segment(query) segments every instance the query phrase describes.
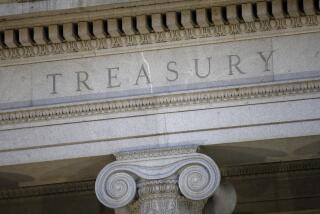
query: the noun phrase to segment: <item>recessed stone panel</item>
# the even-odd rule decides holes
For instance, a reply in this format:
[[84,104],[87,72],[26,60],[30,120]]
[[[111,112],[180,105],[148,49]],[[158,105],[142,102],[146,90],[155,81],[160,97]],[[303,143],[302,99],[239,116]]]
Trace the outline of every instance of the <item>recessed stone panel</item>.
[[281,37],[273,38],[273,47],[274,51],[273,60],[274,61],[273,66],[275,73],[275,80],[284,80],[301,78],[305,78],[320,77],[320,48],[319,44],[320,38],[320,33],[315,33],[313,34],[304,34],[293,36]]
[[[5,67],[0,68],[3,93],[0,99],[0,109],[46,105],[50,104],[69,103],[83,101],[130,97],[135,96],[146,96],[200,89],[231,87],[287,80],[297,80],[303,78],[320,77],[320,50],[316,44],[320,37],[320,33],[313,34],[230,42],[195,46],[139,52],[74,59],[63,60]],[[9,74],[14,77],[23,74],[24,80],[13,78],[8,81],[5,77]]]

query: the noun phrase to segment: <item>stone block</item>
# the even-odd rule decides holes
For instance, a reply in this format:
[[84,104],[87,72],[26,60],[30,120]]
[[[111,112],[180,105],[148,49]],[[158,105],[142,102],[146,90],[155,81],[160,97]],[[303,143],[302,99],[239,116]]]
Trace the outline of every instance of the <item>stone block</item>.
[[162,17],[162,14],[152,14],[151,17],[152,29],[156,32],[161,32],[165,31],[165,28]]
[[316,10],[314,5],[313,0],[303,0],[303,5],[304,13],[307,15],[314,15],[316,14]]
[[201,27],[209,27],[210,25],[209,18],[208,20],[208,15],[206,9],[202,8],[203,9],[197,9],[196,12],[196,18],[197,24]]
[[14,30],[5,30],[4,35],[4,43],[5,43],[7,47],[11,48],[15,48],[18,47],[17,35],[16,34]]
[[65,40],[69,42],[76,41],[77,39],[76,33],[75,31],[74,24],[72,23],[66,23],[64,24],[63,25],[63,36]]
[[34,38],[33,38],[36,44],[41,45],[47,44],[48,43],[48,39],[46,38],[45,31],[44,27],[40,26],[36,27],[33,28],[34,34]]
[[288,0],[287,2],[287,6],[288,12],[291,18],[292,17],[298,17],[300,14],[298,3],[298,0]]
[[320,52],[319,48],[320,34],[316,33],[317,34],[302,34],[294,36],[283,37],[279,37],[273,38],[274,59],[273,66],[275,73],[275,79],[280,81],[284,81],[292,78],[299,79],[314,78],[318,78],[319,74],[320,62]]
[[104,22],[103,20],[96,20],[94,21],[93,22],[93,33],[95,37],[99,39],[104,38],[106,37],[106,33],[105,29]]
[[267,4],[267,2],[263,2],[265,1],[261,2],[257,2],[257,14],[258,18],[262,21],[264,20],[268,20],[270,19],[270,15],[268,11]]
[[223,17],[222,10],[222,8],[220,7],[213,7],[211,10],[212,20],[215,26],[216,25],[223,25],[225,21]]
[[284,10],[282,0],[272,0],[272,14],[274,17],[275,18],[279,19],[284,18]]
[[22,46],[32,46],[33,42],[31,37],[31,33],[29,28],[22,28],[20,29],[19,30],[19,41]]
[[121,32],[119,26],[118,20],[116,19],[108,19],[107,22],[107,28],[108,32],[111,37],[117,37],[121,36]]
[[79,22],[78,25],[78,34],[81,40],[90,40],[92,38],[91,34],[89,30],[89,23],[87,22]]
[[191,10],[183,10],[181,13],[181,21],[182,25],[185,29],[192,28],[193,28],[195,24],[192,18],[192,14]]
[[136,17],[137,19],[137,30],[138,30],[140,34],[147,34],[151,32],[151,29],[148,23],[147,16],[145,15],[141,15]]
[[57,25],[49,25],[48,28],[49,36],[49,40],[53,43],[61,43],[63,40],[61,33],[59,29],[59,26]]
[[245,3],[247,4],[243,4],[241,5],[242,11],[242,16],[244,21],[247,22],[252,22],[256,21],[254,19],[253,9],[253,5],[250,3]]
[[166,22],[169,29],[170,30],[179,30],[180,28],[178,21],[177,13],[175,12],[167,12],[166,15]]
[[227,19],[230,24],[238,24],[239,22],[239,17],[238,17],[236,5],[230,5],[228,6],[227,7]]
[[126,35],[134,35],[136,32],[133,20],[133,17],[123,17],[122,20],[122,26],[123,30]]

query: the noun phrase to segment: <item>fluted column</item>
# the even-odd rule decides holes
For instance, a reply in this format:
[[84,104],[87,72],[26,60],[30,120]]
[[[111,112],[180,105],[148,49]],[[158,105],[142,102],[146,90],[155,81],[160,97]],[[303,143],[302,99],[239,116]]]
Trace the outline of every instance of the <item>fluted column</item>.
[[212,159],[203,154],[197,153],[197,147],[191,147],[169,148],[130,152],[121,153],[116,155],[116,161],[104,167],[97,177],[95,189],[97,197],[101,203],[108,207],[116,209],[116,213],[165,214],[181,214],[201,214],[208,198],[212,196],[219,186],[221,178],[219,168]]

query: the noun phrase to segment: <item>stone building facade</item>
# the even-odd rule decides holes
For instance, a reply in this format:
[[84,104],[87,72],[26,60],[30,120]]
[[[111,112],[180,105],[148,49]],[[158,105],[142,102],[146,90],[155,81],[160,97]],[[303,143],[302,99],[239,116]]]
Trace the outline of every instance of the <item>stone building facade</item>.
[[0,213],[10,214],[75,213],[109,214],[150,213],[219,214],[311,214],[320,213],[320,4],[318,0],[86,0],[0,0]]

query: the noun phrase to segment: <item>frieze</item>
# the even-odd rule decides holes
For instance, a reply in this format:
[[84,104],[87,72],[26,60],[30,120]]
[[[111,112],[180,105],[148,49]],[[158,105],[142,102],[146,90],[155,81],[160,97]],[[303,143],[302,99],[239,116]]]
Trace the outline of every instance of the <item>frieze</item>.
[[285,162],[270,163],[257,165],[246,165],[239,167],[225,167],[221,169],[221,173],[223,177],[231,177],[254,176],[269,175],[283,173],[291,174],[298,173],[302,171],[305,171],[320,170],[320,159],[311,159],[309,160],[300,160]]
[[[280,173],[303,173],[309,171],[316,171],[320,170],[320,159],[312,159],[308,160],[302,160],[286,162],[281,162],[260,164],[256,164],[241,166],[220,167],[222,177],[225,178],[234,177],[253,176],[268,175],[272,175]],[[39,197],[50,197],[59,195],[83,193],[94,194],[94,190],[95,180],[87,180],[89,181],[84,181],[65,183],[45,185],[29,187],[24,187],[2,190],[0,190],[0,202],[8,200],[14,200],[22,198]]]
[[61,194],[72,194],[72,193],[76,194],[80,192],[85,193],[83,192],[94,193],[94,180],[90,180],[88,181],[84,181],[65,183],[55,184],[45,185],[30,187],[23,187],[4,190],[0,190],[0,201],[3,200],[8,200],[24,198],[33,197],[51,196],[55,196]]

